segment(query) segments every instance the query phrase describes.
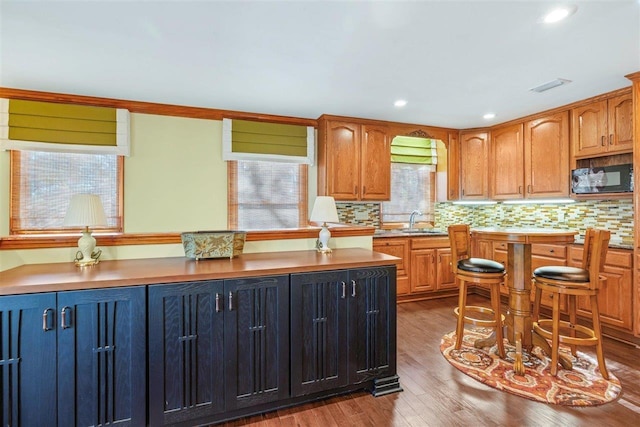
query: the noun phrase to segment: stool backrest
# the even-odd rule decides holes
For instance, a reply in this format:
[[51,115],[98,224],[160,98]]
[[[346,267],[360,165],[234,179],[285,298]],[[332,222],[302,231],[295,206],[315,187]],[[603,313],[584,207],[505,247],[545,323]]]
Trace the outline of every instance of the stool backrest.
[[471,257],[471,239],[469,226],[465,224],[456,224],[448,227],[448,233],[451,250],[452,260],[451,265],[453,273],[457,274],[457,261],[461,259],[466,259]]
[[583,258],[581,267],[589,271],[590,285],[590,289],[597,289],[599,282],[599,276],[604,267],[610,236],[610,231],[604,230],[590,228],[586,230],[585,236]]

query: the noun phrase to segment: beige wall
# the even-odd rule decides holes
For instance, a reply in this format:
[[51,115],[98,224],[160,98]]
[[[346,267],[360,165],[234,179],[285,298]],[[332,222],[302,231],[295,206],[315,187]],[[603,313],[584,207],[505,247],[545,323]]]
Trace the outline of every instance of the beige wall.
[[[227,194],[226,165],[221,156],[221,121],[140,114],[131,114],[131,156],[125,158],[124,177],[124,233],[145,233],[227,229]],[[24,264],[56,262],[70,262],[74,257],[76,248],[49,248],[47,249],[11,250],[0,251],[0,271]],[[103,251],[101,260],[177,256],[184,254],[180,244],[101,247],[98,235],[98,247]],[[0,236],[7,236],[9,232],[9,152],[0,152]],[[315,242],[314,238],[297,240],[247,242],[245,252],[262,252],[313,249]],[[360,247],[371,248],[372,237],[349,237],[332,239],[332,247]],[[313,165],[309,170],[309,196],[310,210],[316,195],[316,169]]]

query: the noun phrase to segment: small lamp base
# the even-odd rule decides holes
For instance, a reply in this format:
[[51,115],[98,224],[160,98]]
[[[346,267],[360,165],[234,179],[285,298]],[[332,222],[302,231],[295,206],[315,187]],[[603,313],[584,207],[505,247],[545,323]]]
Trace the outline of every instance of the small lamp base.
[[328,244],[331,234],[327,226],[326,222],[322,225],[316,245],[318,252],[325,253],[330,253],[332,248],[329,248]]
[[75,261],[75,265],[79,267],[84,267],[97,265],[99,262],[99,260],[97,259],[91,259],[87,260],[77,260]]

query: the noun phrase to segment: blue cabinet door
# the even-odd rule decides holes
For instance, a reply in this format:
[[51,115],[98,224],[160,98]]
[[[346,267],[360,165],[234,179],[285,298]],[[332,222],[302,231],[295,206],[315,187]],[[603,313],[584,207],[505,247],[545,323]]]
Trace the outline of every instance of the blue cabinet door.
[[224,332],[225,398],[226,410],[232,410],[275,401],[289,397],[289,276],[284,276],[267,277],[225,280],[224,285],[226,300],[226,305]]
[[396,374],[396,276],[394,267],[382,267],[353,270],[349,271],[349,321],[350,331],[349,336],[350,356],[350,384],[357,384],[365,381],[379,379]]
[[349,380],[348,371],[347,313],[351,290],[348,286],[348,271],[333,271],[295,274],[291,274],[291,388],[293,396],[299,396],[336,388],[346,386]]
[[223,345],[223,332],[224,298],[222,281],[197,282],[159,285],[149,286],[149,413],[151,426],[157,426],[202,419],[224,410]]
[[58,292],[58,426],[82,426],[116,424],[124,426],[146,426],[146,290],[144,286],[62,292]]
[[55,317],[56,297],[55,293],[0,297],[0,421],[2,426],[12,426],[39,427],[56,425],[56,326]]

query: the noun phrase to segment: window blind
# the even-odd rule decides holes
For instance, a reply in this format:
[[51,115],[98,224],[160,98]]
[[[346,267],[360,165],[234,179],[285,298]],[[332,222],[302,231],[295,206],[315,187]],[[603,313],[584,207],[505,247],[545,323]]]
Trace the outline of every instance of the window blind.
[[223,119],[223,160],[244,160],[285,162],[307,164],[313,164],[314,156],[314,145],[315,137],[314,128],[295,125],[239,120]]
[[39,151],[129,155],[129,110],[112,108],[12,99],[1,99],[0,104],[0,148],[16,150],[32,150]]
[[401,136],[398,136],[393,139],[391,146],[391,162],[398,163],[433,165],[437,164],[437,152],[436,147],[437,143],[436,139],[421,138]]

